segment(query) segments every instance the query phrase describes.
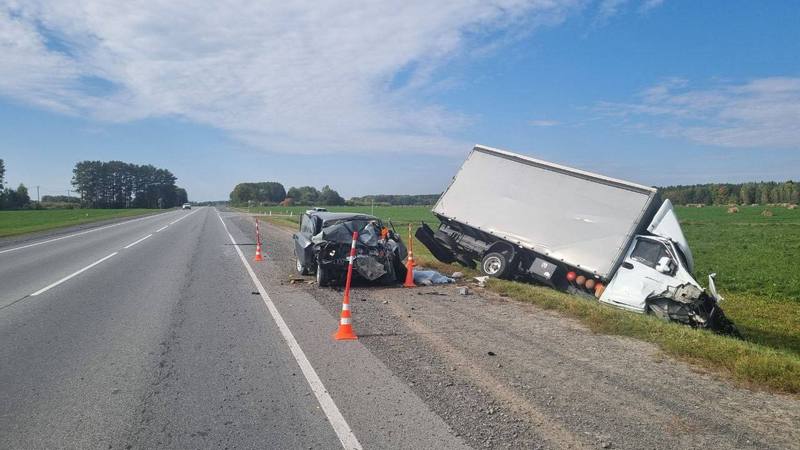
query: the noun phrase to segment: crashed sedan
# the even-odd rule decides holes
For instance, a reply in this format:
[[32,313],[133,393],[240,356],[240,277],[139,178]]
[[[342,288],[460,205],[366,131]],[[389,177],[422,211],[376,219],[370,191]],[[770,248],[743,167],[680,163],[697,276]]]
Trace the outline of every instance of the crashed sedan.
[[354,213],[338,213],[310,210],[301,216],[300,229],[293,236],[295,244],[296,268],[299,274],[304,275],[315,273],[319,287],[342,284],[346,276],[353,233],[358,231],[358,238],[356,244],[356,256],[353,262],[353,278],[383,284],[392,284],[405,279],[406,271],[403,262],[407,255],[406,247],[395,232],[385,227],[379,219],[370,215]]

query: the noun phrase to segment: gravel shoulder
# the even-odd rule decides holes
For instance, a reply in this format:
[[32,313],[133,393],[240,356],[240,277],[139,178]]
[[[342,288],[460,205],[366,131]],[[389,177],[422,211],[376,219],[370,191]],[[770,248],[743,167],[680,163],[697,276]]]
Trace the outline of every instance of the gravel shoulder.
[[[352,293],[354,325],[362,343],[401,379],[468,444],[474,447],[551,448],[800,448],[800,401],[795,397],[743,389],[665,356],[654,345],[627,338],[594,334],[576,321],[472,287],[472,295],[460,296],[455,285],[411,289],[357,286]],[[285,288],[304,290],[334,315],[341,308],[341,293],[335,289],[318,289],[308,276],[303,283],[289,280],[302,278],[295,274],[291,233],[285,229],[264,225],[266,247]]]

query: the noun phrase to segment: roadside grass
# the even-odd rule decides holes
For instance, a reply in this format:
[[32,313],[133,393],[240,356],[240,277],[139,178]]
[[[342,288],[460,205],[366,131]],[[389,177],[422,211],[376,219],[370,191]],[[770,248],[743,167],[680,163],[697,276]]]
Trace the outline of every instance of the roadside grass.
[[[800,253],[800,211],[772,208],[773,217],[761,216],[764,207],[740,207],[740,214],[727,214],[726,207],[689,208],[676,207],[683,228],[695,255],[697,280],[704,284],[706,274],[716,272],[719,290],[726,299],[722,305],[726,314],[739,328],[745,340],[735,339],[625,311],[535,285],[492,279],[487,289],[516,300],[532,303],[544,308],[558,311],[583,322],[595,332],[632,337],[655,344],[667,354],[727,376],[743,385],[796,394],[800,393],[800,294],[800,273],[797,269]],[[412,223],[416,227],[422,219],[432,226],[438,223],[426,207],[395,208],[389,207],[379,212],[376,206],[376,215],[385,220],[394,215],[393,223],[403,237],[407,238],[406,223]],[[423,245],[414,239],[414,253],[417,263],[448,274],[461,270],[467,276],[478,275],[477,271],[438,262]],[[267,217],[268,221],[296,231],[299,221],[296,211],[291,218]],[[344,206],[343,210],[366,212]],[[300,214],[307,208],[299,207]]]
[[756,388],[762,388],[796,394],[800,392],[800,355],[741,340],[662,321],[651,316],[640,315],[608,307],[598,303],[559,292],[543,287],[501,280],[491,280],[487,287],[494,292],[518,300],[532,303],[546,309],[555,310],[580,320],[595,332],[636,338],[657,345],[664,353],[730,377],[738,383]]
[[64,209],[62,210],[28,210],[0,211],[0,237],[5,237],[60,228],[104,220],[142,215],[157,212],[157,210],[147,209]]

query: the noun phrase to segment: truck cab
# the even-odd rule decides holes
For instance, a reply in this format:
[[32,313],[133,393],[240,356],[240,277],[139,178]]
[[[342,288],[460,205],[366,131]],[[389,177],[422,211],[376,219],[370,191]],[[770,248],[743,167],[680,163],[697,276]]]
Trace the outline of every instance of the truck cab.
[[694,267],[693,257],[670,201],[665,200],[647,228],[650,234],[640,234],[635,236],[616,272],[598,299],[602,302],[640,313],[651,313],[663,318],[705,327],[709,321],[718,320],[719,311],[718,304],[723,300],[716,291],[713,273],[708,280],[708,290],[704,289],[695,279],[692,274]]

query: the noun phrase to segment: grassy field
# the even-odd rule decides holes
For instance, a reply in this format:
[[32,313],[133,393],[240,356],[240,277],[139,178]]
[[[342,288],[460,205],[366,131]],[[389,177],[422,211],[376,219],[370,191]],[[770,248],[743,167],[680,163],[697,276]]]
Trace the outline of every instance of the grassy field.
[[36,210],[0,211],[0,237],[5,237],[88,223],[102,220],[135,216],[156,212],[150,209],[64,209],[62,210]]
[[[717,272],[717,287],[726,299],[723,305],[727,315],[736,323],[744,337],[743,341],[660,321],[653,318],[626,312],[533,285],[497,280],[490,284],[490,289],[519,300],[535,303],[545,308],[558,310],[583,321],[595,331],[633,337],[654,343],[667,353],[723,373],[744,384],[800,394],[800,234],[800,211],[777,207],[740,207],[738,214],[728,214],[726,207],[689,208],[677,207],[677,212],[694,254],[697,280],[705,284],[707,274]],[[405,230],[406,223],[417,223],[421,220],[433,225],[438,223],[427,207],[375,207],[375,215],[385,220],[391,219],[398,231]],[[280,214],[292,213],[291,217],[273,217],[269,220],[288,227],[295,227],[305,207],[277,208],[252,208],[252,212]],[[437,263],[422,245],[415,241],[415,255],[422,263],[446,271],[463,270]],[[370,207],[335,207],[331,211],[353,211],[370,213]],[[767,208],[774,214],[768,217],[761,214]]]

